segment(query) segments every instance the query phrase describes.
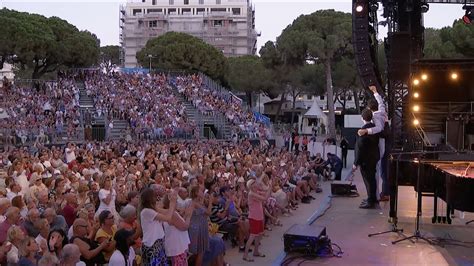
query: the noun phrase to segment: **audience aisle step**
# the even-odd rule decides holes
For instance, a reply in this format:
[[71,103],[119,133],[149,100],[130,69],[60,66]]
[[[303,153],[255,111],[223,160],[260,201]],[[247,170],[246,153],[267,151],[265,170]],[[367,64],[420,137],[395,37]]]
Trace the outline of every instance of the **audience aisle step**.
[[80,96],[79,103],[81,107],[86,108],[90,108],[94,107],[94,103],[92,98],[89,96],[88,96],[83,84],[81,83],[77,83],[77,85],[79,88]]
[[113,128],[110,130],[107,124],[107,127],[109,131],[107,136],[109,140],[110,139],[114,140],[121,139],[125,139],[127,133],[127,129],[129,126],[129,125],[128,121],[124,120],[113,120]]
[[91,120],[91,124],[94,125],[105,125],[105,114],[100,117],[94,117],[97,112],[92,97],[88,96],[83,83],[77,83],[77,87],[79,88],[80,94],[79,104],[80,104],[81,113],[83,121],[84,121],[84,116],[86,112],[90,112],[91,117],[92,116]]
[[195,121],[196,125],[198,125],[201,129],[198,136],[202,137],[203,135],[202,128],[202,124],[203,124],[200,118],[201,116],[198,111],[191,102],[187,101],[176,89],[172,91],[174,92],[174,94],[178,100],[178,101],[183,103],[185,107],[185,113],[187,117],[190,121]]
[[214,116],[201,114],[199,110],[189,101],[185,99],[183,95],[178,92],[175,87],[174,93],[178,100],[182,102],[186,109],[186,114],[189,119],[196,122],[196,124],[201,127],[200,136],[203,136],[204,133],[203,130],[204,125],[214,125],[218,131],[217,138],[226,139],[232,138],[231,137],[232,126],[222,114],[215,114]]

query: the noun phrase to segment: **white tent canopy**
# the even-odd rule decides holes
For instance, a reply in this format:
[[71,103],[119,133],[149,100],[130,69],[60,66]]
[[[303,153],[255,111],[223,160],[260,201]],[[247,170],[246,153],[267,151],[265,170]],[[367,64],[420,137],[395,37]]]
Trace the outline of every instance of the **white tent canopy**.
[[317,102],[315,98],[312,105],[310,108],[304,115],[305,118],[318,118],[322,120],[324,124],[327,124],[327,115],[322,111]]
[[0,119],[10,118],[8,117],[10,117],[6,111],[7,110],[5,110],[2,108],[0,108]]

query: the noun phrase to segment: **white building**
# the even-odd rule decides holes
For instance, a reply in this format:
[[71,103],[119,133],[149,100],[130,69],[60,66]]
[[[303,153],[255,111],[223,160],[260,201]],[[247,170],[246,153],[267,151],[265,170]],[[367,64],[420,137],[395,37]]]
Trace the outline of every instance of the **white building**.
[[0,88],[2,85],[2,81],[4,78],[5,76],[9,81],[13,80],[15,76],[13,70],[13,66],[10,64],[4,63],[3,67],[4,68],[0,69]]
[[[305,110],[309,109],[312,105],[315,98],[318,105],[322,110],[327,111],[327,97],[324,95],[319,96],[307,95],[302,95],[297,97],[295,104],[295,108],[301,110]],[[265,114],[273,115],[277,110],[281,97],[280,95],[273,100],[262,94],[261,94],[259,99],[257,99],[256,108],[255,106],[254,110],[262,112],[261,111]],[[282,112],[289,111],[293,108],[293,100],[291,95],[287,95],[285,101],[282,106]],[[355,108],[355,101],[351,94],[346,96],[345,103],[345,108],[348,109]],[[340,99],[334,103],[334,107],[337,111],[343,109],[341,102],[344,102],[344,99]]]
[[257,34],[255,30],[255,11],[249,0],[135,0],[129,2],[120,8],[120,39],[124,54],[122,55],[125,67],[137,67],[136,53],[144,47],[149,39],[157,37],[171,31],[186,33],[202,39],[220,50],[227,56],[237,56],[255,54],[256,50]]

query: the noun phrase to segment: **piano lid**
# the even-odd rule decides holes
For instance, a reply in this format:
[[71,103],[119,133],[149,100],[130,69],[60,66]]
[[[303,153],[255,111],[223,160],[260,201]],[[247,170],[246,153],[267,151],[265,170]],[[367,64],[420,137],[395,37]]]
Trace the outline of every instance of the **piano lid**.
[[466,161],[441,162],[437,161],[433,161],[429,162],[424,162],[442,171],[451,175],[467,178],[474,178],[474,162]]

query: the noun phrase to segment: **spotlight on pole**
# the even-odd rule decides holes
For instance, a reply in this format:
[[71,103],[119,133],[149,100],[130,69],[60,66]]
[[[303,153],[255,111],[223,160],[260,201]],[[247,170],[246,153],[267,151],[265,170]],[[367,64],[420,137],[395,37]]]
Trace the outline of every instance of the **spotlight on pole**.
[[362,4],[357,4],[356,9],[355,7],[356,12],[360,12],[359,13],[363,11],[364,9],[364,8]]
[[379,9],[379,5],[378,2],[374,2],[370,4],[370,8],[371,12],[375,12]]
[[421,12],[423,13],[427,13],[429,10],[429,4],[426,2],[422,2],[421,5]]
[[421,78],[424,82],[425,81],[428,79],[428,75],[426,74],[422,74]]
[[417,86],[418,84],[419,86],[420,81],[418,79],[414,79],[413,81],[413,85]]
[[413,121],[413,125],[418,126],[420,123],[418,119],[414,119]]
[[413,96],[415,97],[413,98],[419,98],[419,96],[420,96],[418,92],[415,92]]
[[465,6],[462,8],[466,10],[465,14],[462,19],[465,24],[471,24],[474,19],[474,6]]
[[453,80],[457,80],[458,78],[458,74],[456,72],[452,72],[454,73],[451,73],[451,79]]
[[420,108],[419,105],[414,105],[413,108],[414,113],[415,112],[419,112]]

